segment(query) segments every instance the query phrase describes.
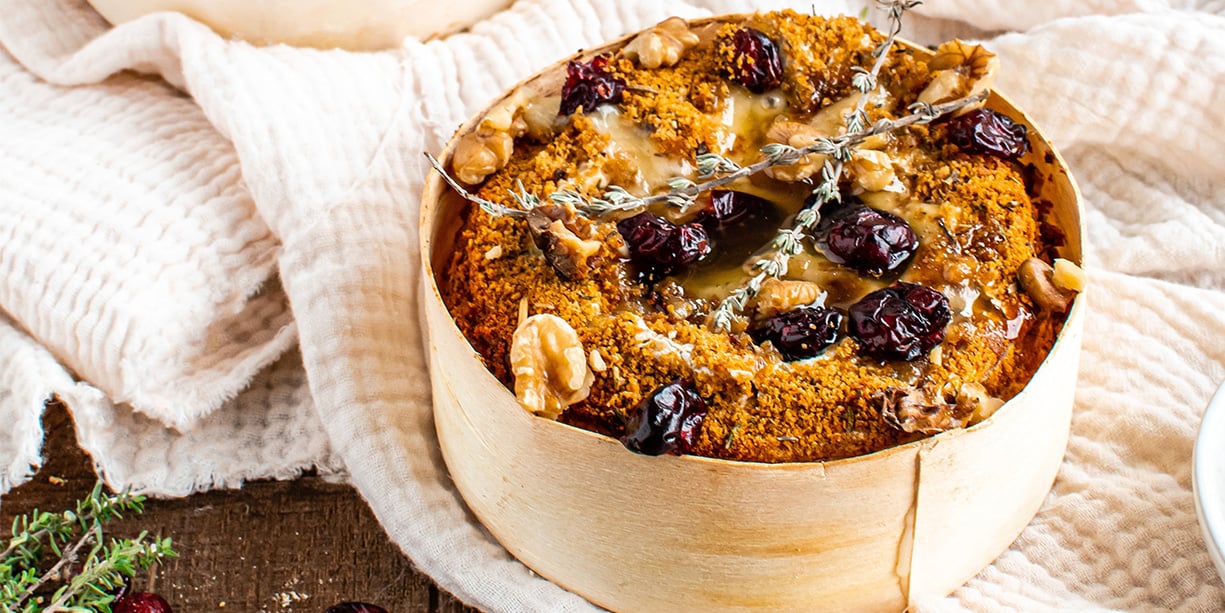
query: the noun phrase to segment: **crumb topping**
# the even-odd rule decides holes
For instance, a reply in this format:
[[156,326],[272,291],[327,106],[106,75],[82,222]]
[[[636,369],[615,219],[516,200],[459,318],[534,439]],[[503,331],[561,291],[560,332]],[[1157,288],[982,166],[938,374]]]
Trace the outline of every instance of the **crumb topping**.
[[[971,392],[1007,400],[1024,386],[1046,354],[1063,321],[1040,311],[1015,282],[1021,264],[1046,252],[1044,218],[1027,193],[1025,171],[1017,162],[965,152],[949,142],[942,124],[912,126],[873,144],[873,167],[888,166],[892,173],[872,183],[845,181],[850,193],[867,205],[905,219],[918,238],[918,249],[900,274],[863,275],[831,261],[812,240],[794,260],[785,279],[820,286],[823,307],[845,309],[869,293],[897,282],[921,284],[947,296],[952,315],[939,347],[916,361],[882,361],[861,355],[858,341],[845,334],[816,357],[786,362],[769,342],[758,346],[742,326],[732,332],[712,330],[707,318],[715,301],[750,277],[743,264],[768,243],[779,223],[802,210],[813,180],[787,182],[758,175],[728,187],[768,199],[767,225],[712,237],[716,257],[694,269],[647,282],[627,259],[615,219],[574,219],[576,236],[601,242],[583,275],[566,278],[548,265],[522,220],[490,216],[470,206],[443,281],[443,296],[456,322],[494,375],[513,388],[511,338],[524,315],[549,314],[571,325],[594,368],[589,394],[560,413],[560,421],[615,437],[623,437],[632,414],[654,390],[681,377],[690,380],[709,408],[688,454],[760,462],[818,461],[866,454],[922,437],[923,433],[902,431],[881,413],[892,390],[911,389],[952,405]],[[478,196],[511,207],[519,206],[510,194],[522,188],[541,197],[564,188],[595,198],[615,184],[639,195],[666,191],[668,175],[695,176],[692,159],[709,151],[750,163],[775,119],[821,125],[821,114],[853,95],[851,66],[865,66],[882,35],[854,18],[822,18],[786,11],[752,16],[751,25],[779,43],[784,61],[782,87],[755,95],[728,78],[722,66],[737,59],[726,41],[742,24],[715,24],[697,32],[701,40],[671,65],[643,68],[624,54],[615,55],[607,70],[627,84],[620,103],[576,111],[553,134],[529,134],[517,141],[510,161],[479,185]],[[927,65],[905,50],[894,52],[881,73],[883,103],[868,112],[871,119],[901,116],[932,78]],[[693,219],[693,211],[654,210],[680,224]]]

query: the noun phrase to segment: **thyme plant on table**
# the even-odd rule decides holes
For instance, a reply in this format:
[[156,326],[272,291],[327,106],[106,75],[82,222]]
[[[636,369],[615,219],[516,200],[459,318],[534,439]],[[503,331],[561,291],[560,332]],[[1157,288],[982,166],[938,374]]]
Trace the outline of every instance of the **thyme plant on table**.
[[126,491],[118,494],[107,493],[100,482],[74,509],[60,512],[33,511],[14,520],[11,537],[0,554],[0,610],[4,613],[67,612],[78,613],[110,611],[128,581],[139,570],[145,570],[166,559],[177,557],[170,539],[152,536],[142,531],[136,538],[106,540],[102,525],[129,513],[142,513],[145,498]]

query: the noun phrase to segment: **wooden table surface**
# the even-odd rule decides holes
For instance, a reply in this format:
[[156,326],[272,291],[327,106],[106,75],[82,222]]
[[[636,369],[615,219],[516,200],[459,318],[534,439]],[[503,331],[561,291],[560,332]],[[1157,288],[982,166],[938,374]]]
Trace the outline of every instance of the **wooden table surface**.
[[[362,601],[379,605],[393,613],[473,612],[421,574],[388,538],[358,493],[347,485],[331,484],[311,475],[289,482],[260,481],[247,483],[242,489],[210,492],[179,499],[148,501],[145,512],[107,526],[108,536],[133,536],[142,529],[172,538],[181,558],[167,562],[153,577],[138,576],[134,587],[158,592],[180,613],[205,611],[248,612],[321,612],[340,601]],[[58,510],[69,508],[97,482],[89,458],[77,445],[70,416],[63,407],[52,404],[45,417],[44,465],[33,479],[0,498],[0,525],[7,530],[15,516],[35,509]]]

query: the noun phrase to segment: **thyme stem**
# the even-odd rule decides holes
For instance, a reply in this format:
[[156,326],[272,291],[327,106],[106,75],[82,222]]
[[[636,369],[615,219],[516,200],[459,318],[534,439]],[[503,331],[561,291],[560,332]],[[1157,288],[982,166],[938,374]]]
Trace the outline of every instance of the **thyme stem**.
[[[36,511],[15,518],[12,538],[0,555],[0,611],[7,613],[42,611],[76,612],[109,610],[117,589],[139,569],[146,569],[166,558],[177,557],[170,539],[149,539],[144,531],[134,539],[109,540],[109,545],[104,543],[103,524],[121,517],[125,511],[142,512],[144,497],[126,491],[118,494],[106,494],[100,480],[88,496],[77,503],[75,509],[57,513]],[[53,603],[45,608],[36,593],[56,583],[61,584],[50,599]],[[50,563],[50,568],[43,572],[44,562]],[[82,568],[77,572],[74,565],[79,562]],[[47,559],[53,553],[54,564]]]
[[88,497],[77,505],[75,512],[36,514],[33,523],[43,526],[32,532],[22,530],[19,535],[15,524],[14,535],[0,556],[0,562],[6,562],[22,548],[32,545],[38,546],[45,537],[63,533],[74,525],[87,526],[95,520],[105,521],[114,516],[120,515],[123,510],[141,510],[145,498],[126,492],[108,496],[102,492],[102,483],[98,482]]
[[[912,106],[911,113],[895,120],[880,120],[860,130],[835,137],[821,139],[811,145],[802,148],[778,147],[761,160],[711,179],[662,193],[643,197],[629,197],[619,188],[609,191],[617,197],[593,201],[571,191],[550,193],[550,200],[571,205],[579,212],[590,218],[601,218],[613,213],[637,211],[659,203],[674,202],[678,196],[690,201],[698,195],[756,174],[770,167],[792,164],[804,156],[814,153],[829,155],[847,150],[874,136],[888,133],[913,125],[927,123],[965,106],[983,100],[988,92],[981,92],[972,96],[934,105],[917,104]],[[481,198],[471,193],[450,176],[435,157],[427,152],[426,156],[433,167],[460,196],[476,204],[487,213],[494,216],[524,217],[527,211],[512,208]],[[525,196],[512,193],[517,199]]]
[[[743,285],[735,290],[720,302],[712,315],[711,324],[717,330],[729,331],[734,318],[760,290],[766,279],[780,277],[786,274],[789,260],[802,251],[802,239],[813,231],[820,222],[819,204],[814,204],[798,213],[790,227],[780,230],[772,244],[774,250],[768,258],[761,259],[754,263],[755,274]],[[840,160],[833,162],[827,161],[823,174],[837,176],[841,175],[844,163]]]
[[[914,125],[928,123],[966,106],[984,101],[990,93],[986,90],[958,99],[938,104],[916,102],[908,107],[909,114],[896,119],[881,119],[871,123],[865,110],[871,92],[876,88],[880,74],[901,30],[904,13],[920,4],[921,0],[878,0],[877,7],[888,12],[890,26],[886,37],[872,52],[874,60],[869,68],[852,67],[852,86],[861,93],[854,109],[846,117],[845,132],[838,136],[820,138],[808,146],[798,148],[779,143],[768,144],[761,149],[762,159],[745,166],[717,154],[707,153],[696,158],[700,183],[679,176],[668,181],[669,191],[641,197],[634,196],[621,187],[613,185],[600,197],[588,197],[573,190],[562,190],[549,194],[549,200],[568,207],[593,220],[614,214],[634,212],[662,203],[683,207],[693,203],[699,194],[728,185],[773,167],[794,164],[812,153],[825,156],[821,182],[813,189],[814,203],[799,212],[790,226],[779,230],[771,244],[773,250],[770,255],[753,263],[754,276],[720,302],[712,314],[711,322],[715,329],[729,330],[736,316],[759,291],[766,279],[786,275],[789,260],[801,252],[804,238],[810,236],[820,222],[819,209],[827,203],[841,199],[838,184],[858,145],[870,138]],[[510,193],[525,209],[514,209],[483,199],[469,192],[448,174],[436,158],[426,153],[433,167],[456,192],[494,216],[524,217],[527,209],[539,203],[540,199],[523,191]]]
[[[26,587],[24,591],[17,599],[15,606],[31,597],[39,587],[60,576],[63,569],[76,560],[82,548],[99,538],[101,529],[99,524],[95,524],[92,528],[82,535],[67,549],[56,563],[46,572],[39,577],[37,581]],[[47,608],[47,611],[54,611],[65,603],[57,601]],[[13,608],[8,611],[17,611]]]
[[777,278],[787,273],[789,259],[802,251],[802,238],[810,235],[820,222],[820,208],[827,203],[842,199],[838,187],[847,161],[851,160],[855,147],[870,137],[914,124],[929,122],[946,113],[983,99],[985,92],[939,105],[912,105],[910,114],[897,120],[881,120],[867,127],[868,119],[864,110],[871,91],[876,87],[880,72],[901,28],[904,12],[920,4],[919,0],[894,0],[877,4],[889,12],[890,28],[886,37],[873,52],[875,59],[870,69],[857,68],[852,79],[853,86],[861,93],[854,110],[847,116],[846,134],[832,139],[823,139],[809,146],[795,151],[803,153],[823,153],[827,156],[822,172],[822,181],[813,191],[816,201],[796,215],[791,227],[780,230],[772,244],[774,250],[769,257],[754,262],[755,275],[721,301],[712,314],[711,323],[716,330],[730,331],[735,315],[743,310],[768,278]]
[[470,192],[449,175],[443,168],[440,162],[429,152],[424,152],[434,170],[438,172],[449,186],[465,199],[477,204],[485,212],[493,216],[504,216],[514,218],[521,218],[526,217],[527,211],[519,209],[515,209],[481,198]]

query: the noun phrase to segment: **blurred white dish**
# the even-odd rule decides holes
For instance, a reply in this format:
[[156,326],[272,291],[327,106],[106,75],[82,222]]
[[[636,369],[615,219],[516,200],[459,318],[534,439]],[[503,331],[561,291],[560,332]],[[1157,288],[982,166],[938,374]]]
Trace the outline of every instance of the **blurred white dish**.
[[1196,510],[1207,546],[1220,575],[1225,579],[1225,383],[1217,391],[1205,411],[1193,453],[1192,480]]
[[441,2],[436,0],[88,0],[110,23],[119,24],[157,11],[178,11],[208,25],[224,36],[234,36],[256,44],[280,43],[321,48],[337,47],[353,50],[374,50],[397,47],[405,37],[429,38],[460,30],[508,6],[512,0],[465,0],[461,2]]

